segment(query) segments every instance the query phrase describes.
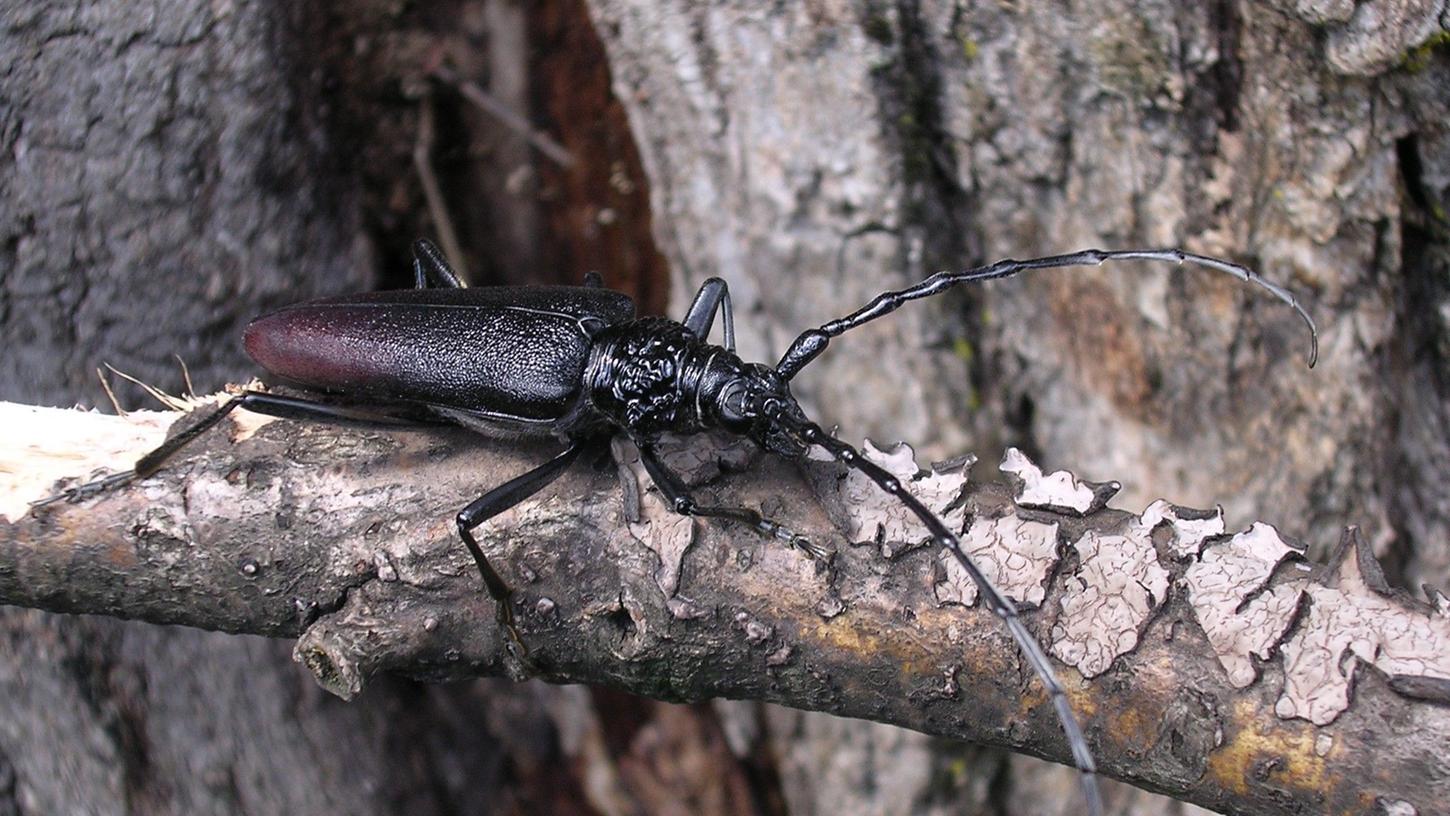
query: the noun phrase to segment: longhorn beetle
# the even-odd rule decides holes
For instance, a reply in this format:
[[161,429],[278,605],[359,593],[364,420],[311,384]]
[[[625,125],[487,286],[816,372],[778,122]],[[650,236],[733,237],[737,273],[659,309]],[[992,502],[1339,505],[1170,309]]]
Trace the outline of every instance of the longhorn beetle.
[[[597,450],[617,431],[631,437],[655,486],[680,514],[735,521],[819,558],[827,551],[751,508],[700,505],[656,451],[662,432],[689,434],[716,427],[748,437],[767,451],[798,460],[816,445],[902,502],[968,573],[1044,684],[1062,724],[1091,814],[1101,814],[1093,756],[1044,651],[1021,621],[1015,605],[992,584],[962,548],[958,537],[896,478],[806,417],[790,391],[789,381],[825,350],[831,339],[919,299],[967,282],[1009,277],[1025,270],[1087,266],[1122,260],[1188,262],[1222,271],[1264,288],[1295,309],[1311,330],[1310,367],[1317,360],[1317,331],[1311,318],[1292,294],[1239,264],[1173,249],[1080,252],[938,273],[908,288],[882,293],[856,312],[800,334],[774,367],[744,361],[734,353],[733,315],[726,282],[714,277],[703,283],[682,323],[660,317],[635,318],[635,305],[626,295],[606,289],[593,273],[582,287],[522,287],[466,288],[431,241],[414,243],[416,288],[325,299],[291,306],[255,319],[244,332],[244,349],[268,373],[305,389],[336,395],[332,402],[248,390],[235,396],[137,461],[132,469],[68,490],[37,503],[84,497],[155,473],[167,459],[237,408],[292,419],[408,425],[445,422],[490,435],[554,435],[566,443],[563,452],[536,468],[489,491],[457,513],[458,532],[474,559],[518,660],[532,667],[514,621],[509,588],[487,559],[472,532],[485,521],[523,501],[557,479],[584,451]],[[723,316],[724,346],[707,342],[717,313]]]

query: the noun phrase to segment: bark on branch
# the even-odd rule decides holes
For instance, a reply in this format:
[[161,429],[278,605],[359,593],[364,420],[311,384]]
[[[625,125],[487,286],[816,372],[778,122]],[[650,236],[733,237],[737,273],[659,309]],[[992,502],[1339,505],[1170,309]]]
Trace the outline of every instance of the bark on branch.
[[[1267,524],[1228,536],[1221,515],[1156,503],[1139,515],[1103,507],[1116,488],[1046,473],[1011,450],[998,483],[967,483],[968,462],[934,469],[912,483],[922,498],[965,530],[967,546],[1027,612],[1028,624],[1054,655],[1104,773],[1228,813],[1433,812],[1450,797],[1450,777],[1425,771],[1450,736],[1450,603],[1434,592],[1434,606],[1390,590],[1353,530],[1330,566],[1311,565]],[[720,501],[762,507],[838,551],[830,568],[744,531],[679,519],[657,504],[634,470],[582,469],[481,529],[485,549],[514,589],[520,628],[547,680],[610,685],[661,699],[748,698],[882,722],[1062,760],[1066,747],[1045,696],[995,617],[973,605],[971,586],[917,536],[899,510],[832,463],[791,464],[735,446],[684,440],[676,461]],[[156,443],[175,414],[116,417],[3,404],[6,447],[0,457],[0,603],[299,639],[295,652],[327,689],[347,697],[380,670],[438,679],[513,671],[493,610],[453,524],[464,503],[548,455],[548,445],[487,440],[456,430],[387,433],[240,417],[209,433],[162,474],[93,500],[26,513],[26,503],[51,491],[56,472],[82,478],[103,461],[118,468]],[[916,472],[909,448],[875,456],[900,474]]]

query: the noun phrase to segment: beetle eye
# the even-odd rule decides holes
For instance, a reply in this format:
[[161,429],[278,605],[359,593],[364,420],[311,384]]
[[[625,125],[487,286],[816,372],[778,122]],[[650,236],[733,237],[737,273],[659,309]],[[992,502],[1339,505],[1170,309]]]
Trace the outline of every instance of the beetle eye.
[[721,420],[728,426],[746,423],[753,417],[750,407],[749,391],[741,380],[737,380],[730,383],[723,389],[717,402]]

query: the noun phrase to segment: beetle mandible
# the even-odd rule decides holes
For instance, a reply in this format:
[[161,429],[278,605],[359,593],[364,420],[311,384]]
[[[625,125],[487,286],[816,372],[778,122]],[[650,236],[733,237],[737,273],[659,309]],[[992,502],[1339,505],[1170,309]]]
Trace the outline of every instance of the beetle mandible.
[[[737,522],[820,558],[828,551],[750,508],[700,505],[659,456],[656,443],[662,433],[690,434],[717,427],[746,437],[778,456],[800,459],[815,445],[901,501],[968,573],[1044,684],[1063,727],[1092,814],[1102,813],[1091,751],[1047,656],[1018,616],[1017,608],[975,565],[952,530],[909,492],[899,480],[809,419],[790,392],[789,381],[825,350],[831,339],[915,300],[963,283],[1008,277],[1027,270],[1099,265],[1107,261],[1140,260],[1191,263],[1219,270],[1264,288],[1296,310],[1311,330],[1310,367],[1317,359],[1317,329],[1294,295],[1239,264],[1175,249],[1086,251],[938,273],[912,286],[880,294],[863,308],[799,335],[774,367],[742,360],[734,351],[733,316],[726,282],[714,277],[703,283],[683,321],[637,316],[628,296],[606,289],[593,273],[582,287],[466,287],[431,241],[414,243],[415,288],[325,299],[291,306],[255,319],[245,331],[244,348],[268,373],[305,389],[339,395],[347,402],[318,400],[254,391],[238,394],[137,461],[132,469],[65,491],[37,504],[90,495],[157,472],[167,459],[237,408],[286,418],[408,425],[444,421],[488,435],[555,435],[567,445],[554,459],[483,494],[457,514],[457,528],[497,606],[497,617],[521,663],[532,666],[513,617],[509,588],[487,559],[472,532],[483,522],[529,498],[559,477],[584,451],[597,449],[618,431],[631,437],[654,484],[677,513]],[[723,318],[724,346],[707,342],[717,314]]]

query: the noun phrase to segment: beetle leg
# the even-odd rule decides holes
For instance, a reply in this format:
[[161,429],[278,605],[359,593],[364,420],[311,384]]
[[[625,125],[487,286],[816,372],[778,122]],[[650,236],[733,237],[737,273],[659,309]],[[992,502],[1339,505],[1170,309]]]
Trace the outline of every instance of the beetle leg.
[[390,426],[417,426],[430,424],[381,412],[256,391],[245,391],[223,403],[200,420],[166,440],[157,448],[140,457],[132,468],[74,487],[32,503],[35,508],[59,501],[79,501],[154,474],[176,453],[216,425],[231,412],[238,408],[281,418],[324,421],[338,423]]
[[733,313],[727,283],[721,278],[711,277],[699,289],[683,323],[686,327],[702,341],[707,339],[713,325],[716,312],[722,311],[725,336],[725,348],[733,352],[735,348]]
[[486,588],[496,605],[498,622],[506,631],[511,642],[511,650],[529,673],[536,673],[536,667],[528,657],[529,652],[517,628],[512,609],[511,599],[512,591],[487,559],[471,531],[485,521],[519,504],[557,479],[594,440],[577,441],[551,460],[485,493],[458,513],[457,522],[459,533],[476,563]]
[[421,289],[430,288],[464,288],[466,287],[437,246],[427,239],[419,238],[413,244],[415,281],[415,288]]
[[729,520],[749,526],[762,535],[782,541],[789,547],[800,550],[815,559],[825,561],[832,554],[830,549],[820,545],[752,509],[742,507],[702,506],[696,503],[682,479],[664,464],[651,444],[635,440],[645,469],[675,512],[685,515]]

